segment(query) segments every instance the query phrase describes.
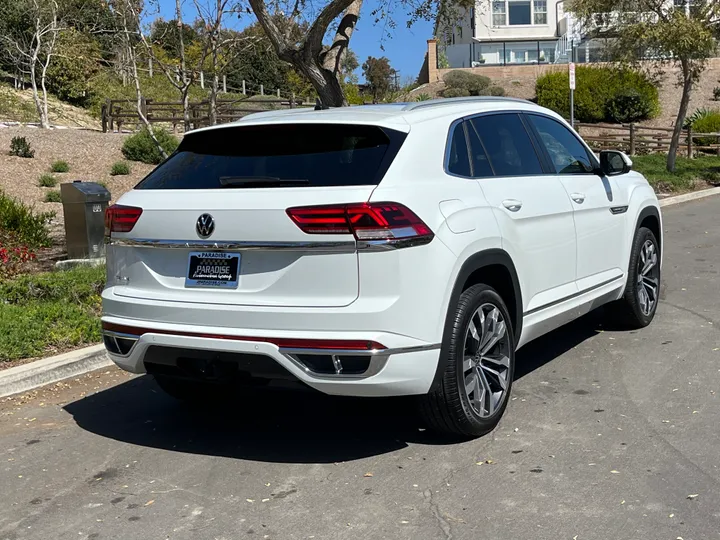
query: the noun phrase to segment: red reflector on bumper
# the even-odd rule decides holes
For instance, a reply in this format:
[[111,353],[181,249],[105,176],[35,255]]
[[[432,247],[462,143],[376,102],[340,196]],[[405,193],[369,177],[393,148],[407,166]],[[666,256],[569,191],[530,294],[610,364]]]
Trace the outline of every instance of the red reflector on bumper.
[[313,339],[277,338],[240,336],[220,334],[214,334],[173,331],[124,326],[106,322],[102,322],[102,327],[105,331],[131,335],[139,337],[145,334],[156,334],[239,341],[261,342],[274,344],[280,348],[297,349],[350,350],[364,351],[369,350],[382,350],[387,348],[383,345],[374,341],[362,340],[341,340],[333,339],[327,340]]

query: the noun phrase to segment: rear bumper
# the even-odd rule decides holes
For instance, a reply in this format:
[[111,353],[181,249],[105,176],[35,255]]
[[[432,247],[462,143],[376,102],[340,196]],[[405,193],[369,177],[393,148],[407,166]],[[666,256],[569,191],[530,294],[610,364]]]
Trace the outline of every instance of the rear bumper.
[[[440,344],[427,343],[395,334],[379,332],[318,332],[312,334],[288,331],[262,335],[250,330],[154,323],[107,316],[102,318],[105,324],[125,326],[123,333],[105,332],[109,340],[108,354],[121,369],[136,373],[147,373],[146,358],[165,348],[171,348],[191,357],[207,357],[209,352],[231,357],[246,358],[249,354],[258,361],[275,362],[295,378],[313,388],[326,394],[352,396],[398,396],[428,393],[436,371],[440,350]],[[278,340],[336,340],[341,341],[360,340],[382,344],[387,348],[363,350],[293,348],[276,344]],[[309,368],[308,357],[331,358],[336,369],[331,373],[315,371]],[[342,366],[343,358],[358,360],[366,359],[364,371],[346,373]]]

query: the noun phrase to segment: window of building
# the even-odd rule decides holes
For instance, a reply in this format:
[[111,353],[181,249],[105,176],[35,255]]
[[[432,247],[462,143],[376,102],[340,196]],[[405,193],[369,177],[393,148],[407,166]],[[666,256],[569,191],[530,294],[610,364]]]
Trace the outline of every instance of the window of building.
[[508,25],[528,25],[532,24],[531,9],[531,0],[508,0]]
[[506,0],[494,0],[492,6],[492,22],[493,26],[502,26],[506,25]]
[[533,18],[533,23],[537,25],[543,25],[547,24],[547,0],[534,0],[533,5],[534,13]]

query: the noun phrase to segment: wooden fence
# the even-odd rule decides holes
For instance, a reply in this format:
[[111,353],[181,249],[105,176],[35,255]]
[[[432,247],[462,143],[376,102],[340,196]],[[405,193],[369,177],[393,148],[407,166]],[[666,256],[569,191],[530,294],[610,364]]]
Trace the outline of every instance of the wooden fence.
[[[248,96],[247,98],[229,99],[225,98],[216,100],[217,113],[216,118],[217,123],[231,122],[253,113],[279,109],[312,106],[300,100],[265,97],[259,99]],[[101,116],[103,132],[114,131],[121,131],[124,125],[135,127],[141,124],[136,103],[128,100],[108,100],[102,105]],[[169,126],[176,132],[179,128],[184,130],[185,125],[182,101],[162,102],[142,98],[141,107],[144,115],[151,124],[159,124]],[[188,109],[190,129],[195,129],[206,126],[211,125],[211,105],[209,99],[197,102],[191,102]]]
[[[646,127],[635,124],[601,124],[575,123],[575,129],[591,147],[599,150],[608,149],[622,150],[631,155],[664,152],[669,150],[673,129],[669,128]],[[691,158],[696,152],[714,152],[720,155],[720,133],[694,133],[690,127],[682,129],[679,151],[687,154]]]

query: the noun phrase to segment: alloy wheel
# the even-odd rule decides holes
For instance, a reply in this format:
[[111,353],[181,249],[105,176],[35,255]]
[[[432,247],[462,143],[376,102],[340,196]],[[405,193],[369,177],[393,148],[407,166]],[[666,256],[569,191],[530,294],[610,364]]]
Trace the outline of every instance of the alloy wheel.
[[509,333],[502,313],[498,307],[490,303],[485,303],[479,307],[470,319],[465,335],[463,358],[463,375],[465,391],[472,408],[481,418],[491,417],[503,403],[509,386],[510,362]]
[[648,316],[652,313],[657,303],[659,294],[659,269],[657,249],[655,244],[651,239],[647,239],[641,248],[640,255],[638,262],[637,281],[637,291],[639,307],[644,316]]

